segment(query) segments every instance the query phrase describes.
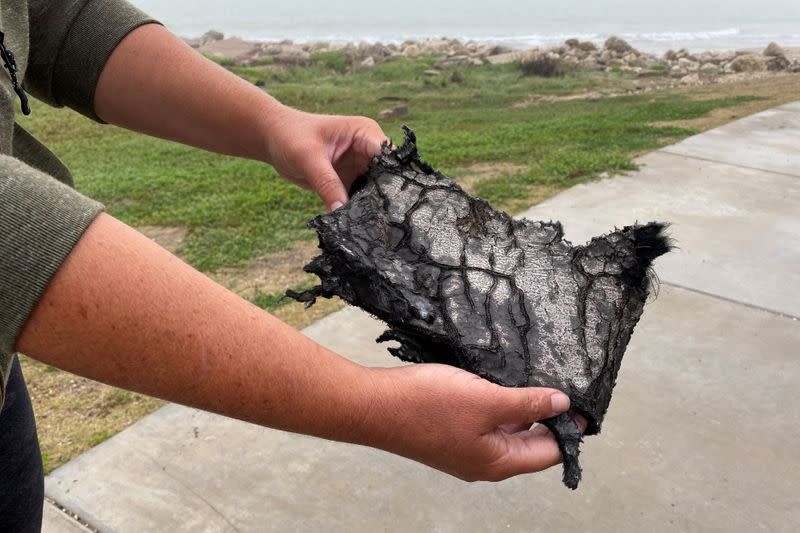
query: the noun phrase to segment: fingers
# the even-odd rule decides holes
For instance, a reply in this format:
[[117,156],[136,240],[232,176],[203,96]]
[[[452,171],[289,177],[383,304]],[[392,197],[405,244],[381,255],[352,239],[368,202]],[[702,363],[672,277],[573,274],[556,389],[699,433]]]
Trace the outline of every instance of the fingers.
[[380,128],[378,128],[378,132],[369,132],[365,135],[364,144],[364,153],[371,158],[372,157],[379,154],[381,150],[381,146],[387,139]]
[[[367,170],[370,159],[380,153],[382,143],[386,137],[379,125],[373,120],[362,117],[340,117],[348,125],[343,129],[346,133],[333,136],[337,146],[332,152],[334,158],[324,157],[316,160],[314,167],[306,173],[314,189],[322,199],[328,209],[332,212],[348,200],[347,188],[357,175]],[[344,172],[341,176],[334,167],[334,162],[339,167],[343,165]]]
[[522,430],[515,433],[516,436],[525,440],[532,438],[539,437],[543,437],[551,435],[550,431],[545,425],[541,424],[536,424],[535,426],[526,430]]
[[[496,396],[499,403],[495,416],[495,429],[490,438],[498,438],[504,441],[505,452],[501,460],[494,462],[488,480],[500,480],[520,474],[538,472],[558,464],[562,461],[561,453],[553,435],[542,423],[531,427],[531,423],[561,414],[569,409],[569,399],[563,392],[546,388],[527,388],[511,389],[499,387]],[[586,421],[579,415],[574,415],[582,431],[586,426]]]
[[570,404],[569,397],[564,393],[554,389],[544,388],[513,388],[497,387],[495,397],[496,405],[492,406],[492,414],[490,424],[492,429],[502,424],[521,424],[526,423],[531,424],[537,421],[555,416],[568,410]]
[[517,435],[509,436],[508,452],[497,474],[505,478],[520,474],[538,472],[561,463],[562,459],[558,444],[550,433],[536,434],[536,427],[524,438]]
[[[514,435],[525,440],[536,437],[540,437],[552,435],[551,431],[543,424],[537,424],[532,427],[520,429],[520,430],[513,432]],[[570,414],[577,424],[582,434],[585,431],[588,424],[587,420],[577,412],[571,411]],[[505,432],[509,433],[511,432],[507,431]]]
[[378,123],[371,119],[364,118],[362,128],[362,137],[364,145],[364,153],[370,157],[374,156],[380,153],[382,143],[388,141],[387,137]]
[[[562,462],[562,456],[556,440],[548,428],[542,424],[537,424],[533,427],[509,435],[505,428],[500,428],[507,432],[502,437],[506,442],[506,452],[502,460],[495,464],[491,479],[500,480],[521,474],[538,472],[556,465]],[[588,422],[579,413],[570,413],[576,421],[581,431],[585,431]]]
[[525,431],[531,429],[531,424],[526,422],[527,423],[513,423],[503,424],[498,427],[507,434],[513,434]]
[[588,421],[584,416],[579,413],[575,411],[571,411],[570,413],[577,424],[582,434],[584,433],[588,425]]
[[332,211],[343,205],[348,199],[347,192],[343,183],[329,161],[323,157],[314,160],[311,166],[307,169],[306,174],[309,178],[311,185],[323,201],[329,211]]

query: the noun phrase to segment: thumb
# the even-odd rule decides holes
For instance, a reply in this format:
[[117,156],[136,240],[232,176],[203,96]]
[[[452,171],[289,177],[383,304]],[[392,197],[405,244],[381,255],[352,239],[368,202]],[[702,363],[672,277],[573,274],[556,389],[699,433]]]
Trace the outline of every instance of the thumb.
[[309,183],[325,204],[328,211],[333,211],[342,205],[349,199],[345,187],[340,178],[328,160],[324,158],[320,158],[315,160],[306,172]]
[[492,424],[496,425],[510,423],[531,423],[558,415],[569,410],[570,400],[568,396],[562,392],[555,389],[534,387],[518,388],[509,388],[499,387],[502,392],[498,393],[498,404],[493,411],[494,417]]

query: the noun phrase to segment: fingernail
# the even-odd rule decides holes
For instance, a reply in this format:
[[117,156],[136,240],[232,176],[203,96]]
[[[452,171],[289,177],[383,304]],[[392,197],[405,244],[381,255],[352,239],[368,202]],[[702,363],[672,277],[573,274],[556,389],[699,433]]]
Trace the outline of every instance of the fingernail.
[[559,392],[551,395],[551,400],[553,411],[556,413],[561,413],[565,412],[569,409],[570,405],[570,400],[568,396],[563,393]]
[[342,202],[338,201],[337,201],[333,203],[330,208],[331,211],[335,211],[336,210],[344,205]]

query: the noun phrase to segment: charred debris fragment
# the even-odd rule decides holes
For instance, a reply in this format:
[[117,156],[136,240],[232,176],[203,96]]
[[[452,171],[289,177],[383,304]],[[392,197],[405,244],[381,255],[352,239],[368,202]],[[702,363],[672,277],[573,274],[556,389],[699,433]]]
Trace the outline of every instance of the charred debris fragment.
[[[650,287],[649,270],[654,259],[671,249],[662,222],[628,226],[576,247],[564,239],[561,223],[516,220],[471,195],[419,157],[415,134],[405,126],[405,143],[397,149],[386,145],[353,187],[350,202],[333,212],[316,217],[308,225],[317,231],[322,252],[304,268],[320,277],[321,285],[302,293],[287,290],[287,295],[310,306],[319,297],[337,296],[385,321],[390,328],[376,340],[400,343],[388,350],[403,361],[444,363],[456,366],[508,387],[543,386],[561,389],[571,397],[572,409],[587,419],[586,436],[599,433],[626,346],[641,315]],[[542,422],[553,432],[564,457],[563,483],[574,490],[582,477],[578,459],[581,434],[572,414],[566,413]]]

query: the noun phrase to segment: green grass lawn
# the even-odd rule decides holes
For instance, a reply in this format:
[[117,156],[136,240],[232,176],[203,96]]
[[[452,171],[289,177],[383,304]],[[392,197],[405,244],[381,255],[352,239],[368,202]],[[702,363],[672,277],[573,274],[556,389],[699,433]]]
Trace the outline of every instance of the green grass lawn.
[[[633,169],[632,157],[695,132],[690,129],[662,125],[665,121],[699,118],[713,109],[740,103],[744,97],[697,100],[688,95],[665,93],[545,102],[522,107],[513,105],[533,95],[560,96],[591,91],[622,92],[639,82],[619,74],[573,71],[561,78],[521,77],[515,65],[458,68],[462,81],[451,82],[452,68],[435,77],[423,74],[435,61],[431,58],[386,62],[373,69],[344,73],[336,57],[323,55],[310,67],[286,70],[272,65],[231,69],[291,105],[311,112],[375,115],[399,98],[407,100],[410,116],[381,123],[387,134],[399,139],[401,123],[408,123],[417,133],[423,157],[444,171],[458,176],[464,167],[476,162],[507,162],[525,170],[478,183],[476,193],[501,207],[512,210],[524,207],[532,189],[538,186],[560,189],[607,171]],[[56,110],[34,102],[32,116],[21,123],[58,154],[73,171],[78,190],[105,203],[109,212],[131,225],[181,226],[190,230],[179,252],[189,263],[206,272],[246,264],[249,260],[288,247],[296,240],[315,238],[304,224],[323,208],[314,194],[290,186],[265,164],[220,156],[96,124],[68,110]]]

